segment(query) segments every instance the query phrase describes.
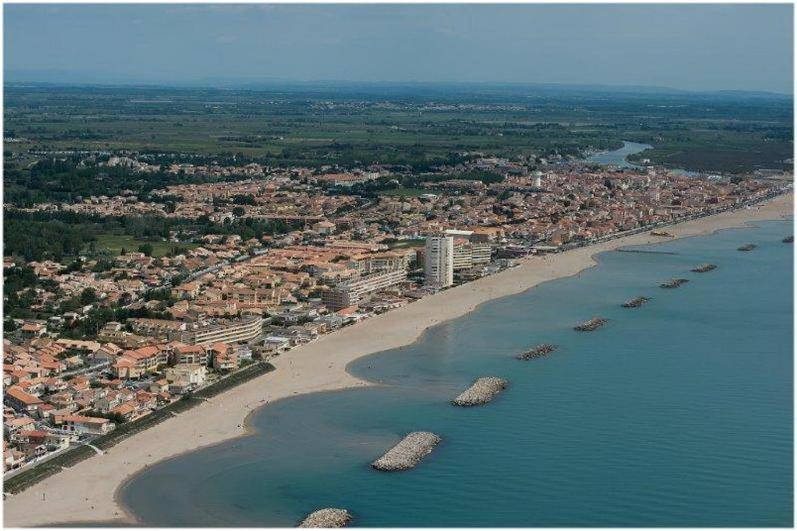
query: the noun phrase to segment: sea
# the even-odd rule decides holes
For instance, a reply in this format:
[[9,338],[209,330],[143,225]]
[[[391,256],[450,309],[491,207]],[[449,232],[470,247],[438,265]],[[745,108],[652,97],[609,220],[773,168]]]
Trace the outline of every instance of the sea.
[[[121,500],[142,523],[152,526],[294,526],[308,513],[327,506],[350,510],[354,527],[574,526],[776,526],[791,527],[793,520],[793,245],[781,241],[793,232],[792,222],[781,219],[702,236],[601,253],[596,266],[512,296],[489,301],[463,317],[433,327],[411,345],[363,357],[349,365],[351,373],[379,384],[373,387],[296,396],[265,407],[250,417],[255,433],[156,464],[134,478],[121,492]],[[442,436],[440,445],[413,470],[385,474],[370,468],[370,463],[411,431],[429,430]],[[501,376],[509,381],[508,388],[488,405],[470,408],[453,407],[449,401],[481,376]],[[556,344],[559,349],[544,358],[520,362],[514,356],[540,343]],[[572,327],[596,315],[609,321],[595,332],[575,332]],[[639,296],[652,297],[646,305],[634,309],[622,308],[623,301]],[[678,289],[661,289],[658,284],[675,277],[690,280]],[[718,269],[700,274],[689,270],[702,263],[715,263]],[[738,246],[755,243],[754,251],[740,253]]]

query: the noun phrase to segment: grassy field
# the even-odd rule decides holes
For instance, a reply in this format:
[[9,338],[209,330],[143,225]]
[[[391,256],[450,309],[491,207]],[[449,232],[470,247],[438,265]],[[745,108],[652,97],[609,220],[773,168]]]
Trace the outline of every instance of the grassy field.
[[138,251],[140,246],[148,243],[153,247],[152,256],[157,257],[161,257],[166,255],[175,247],[191,249],[198,247],[198,244],[190,243],[178,243],[155,240],[147,240],[137,239],[130,235],[116,234],[103,234],[98,236],[94,244],[97,251],[106,251],[115,256],[121,254],[122,248],[129,252],[133,252]]
[[424,194],[434,192],[420,188],[406,188],[402,187],[394,189],[381,191],[380,195],[400,197],[417,197]]

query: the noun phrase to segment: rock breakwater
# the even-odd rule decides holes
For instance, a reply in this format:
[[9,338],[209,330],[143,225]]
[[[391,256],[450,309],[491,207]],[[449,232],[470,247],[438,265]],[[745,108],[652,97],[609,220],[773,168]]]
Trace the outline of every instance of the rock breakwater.
[[506,380],[496,377],[483,377],[477,379],[469,388],[455,398],[452,402],[453,405],[466,407],[485,404],[489,402],[509,384]]
[[326,508],[315,511],[307,516],[299,525],[300,528],[337,528],[344,527],[353,519],[347,510],[334,508]]
[[516,358],[517,359],[525,361],[542,357],[546,356],[558,349],[558,346],[550,344],[541,344],[529,350],[517,355]]
[[439,436],[430,432],[413,432],[409,434],[381,457],[372,463],[372,467],[378,470],[385,471],[394,471],[405,470],[413,468],[427,455],[428,455],[441,440]]
[[666,289],[675,289],[690,281],[688,279],[680,278],[676,279],[672,279],[661,284],[660,283],[660,287]]
[[636,308],[640,307],[652,299],[648,298],[650,297],[641,296],[633,299],[629,300],[622,304],[622,307],[629,308]]
[[591,319],[574,327],[575,331],[590,332],[596,330],[601,327],[608,322],[608,319],[600,317],[595,317]]
[[703,273],[711,271],[717,268],[718,267],[714,264],[706,263],[707,264],[702,264],[690,270],[693,272],[698,273]]

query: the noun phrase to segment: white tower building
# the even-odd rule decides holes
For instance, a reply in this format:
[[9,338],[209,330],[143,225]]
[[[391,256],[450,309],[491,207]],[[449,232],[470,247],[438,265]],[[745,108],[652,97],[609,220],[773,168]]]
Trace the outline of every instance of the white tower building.
[[453,237],[447,236],[429,236],[426,238],[425,253],[425,281],[426,285],[438,288],[443,288],[453,285],[453,269],[454,241]]

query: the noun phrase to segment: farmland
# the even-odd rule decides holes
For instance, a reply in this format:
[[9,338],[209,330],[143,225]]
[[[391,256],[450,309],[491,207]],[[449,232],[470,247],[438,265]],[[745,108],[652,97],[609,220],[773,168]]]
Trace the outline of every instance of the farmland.
[[226,157],[241,161],[251,160],[275,166],[308,166],[370,164],[407,164],[420,171],[464,152],[480,152],[500,156],[563,154],[577,156],[585,149],[616,148],[623,139],[651,144],[654,149],[642,155],[658,163],[689,169],[745,173],[758,168],[785,168],[792,154],[792,113],[790,97],[728,93],[608,93],[597,91],[559,91],[517,87],[472,90],[417,87],[413,90],[353,88],[346,90],[241,90],[19,86],[6,86],[6,155],[13,154],[15,167],[22,168],[36,160],[38,153],[76,150],[113,151],[166,154],[176,160]]

